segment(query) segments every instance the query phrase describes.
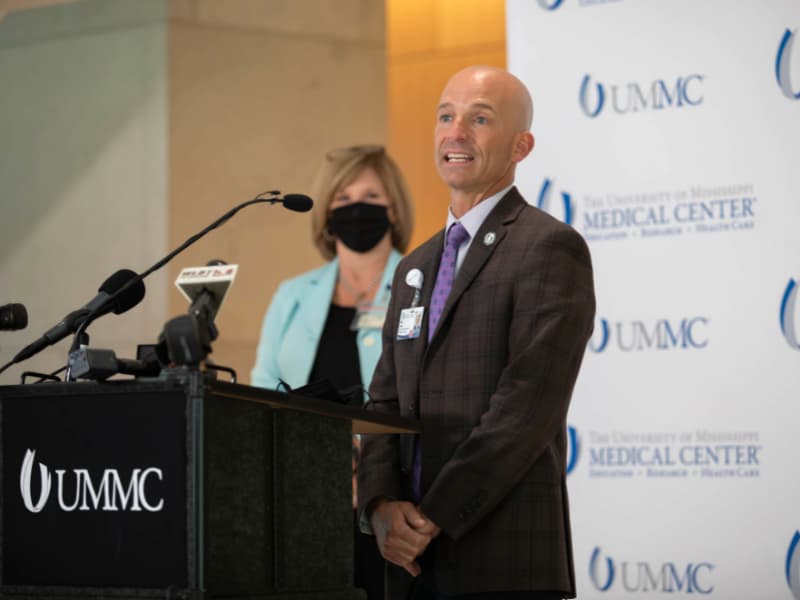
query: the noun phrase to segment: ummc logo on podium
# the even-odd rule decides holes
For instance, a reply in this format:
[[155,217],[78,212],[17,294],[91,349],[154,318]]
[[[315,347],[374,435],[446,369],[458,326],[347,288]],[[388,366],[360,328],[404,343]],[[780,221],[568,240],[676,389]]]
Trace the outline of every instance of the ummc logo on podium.
[[46,466],[40,463],[40,493],[38,501],[35,504],[32,499],[31,486],[31,471],[34,464],[35,452],[28,449],[22,464],[20,475],[20,487],[23,500],[25,506],[30,512],[37,513],[41,511],[45,504],[49,496],[51,487],[51,476]]
[[[146,492],[148,478],[154,476],[160,481],[164,480],[161,468],[151,467],[146,469],[133,469],[126,486],[123,482],[118,469],[105,469],[99,480],[93,480],[88,470],[81,468],[72,469],[69,475],[65,469],[55,469],[58,507],[64,512],[83,511],[138,511],[159,512],[164,508],[163,498],[148,498]],[[31,513],[38,513],[43,510],[49,499],[52,486],[52,476],[46,464],[39,463],[39,489],[38,498],[34,501],[32,482],[36,451],[28,449],[22,462],[20,473],[20,491],[25,508]]]
[[620,115],[650,110],[660,110],[668,108],[680,108],[690,106],[697,106],[703,103],[704,98],[699,88],[704,78],[701,74],[692,74],[678,77],[674,80],[656,79],[649,83],[627,82],[623,84],[613,84],[609,86],[610,94],[606,94],[606,86],[599,82],[592,85],[591,75],[585,74],[579,88],[579,104],[586,117],[595,118],[600,114],[605,105],[607,95],[610,96],[612,110]]
[[800,531],[796,531],[790,544],[788,549],[786,561],[786,578],[788,586],[796,600],[800,600]]
[[605,592],[620,588],[629,593],[651,592],[697,594],[705,595],[713,592],[714,587],[709,580],[715,565],[705,562],[679,565],[671,561],[656,565],[643,561],[620,561],[618,565],[614,559],[602,555],[601,547],[595,547],[589,560],[589,576],[592,584],[598,591]]
[[798,303],[798,287],[797,283],[794,279],[790,279],[784,292],[781,302],[779,316],[781,331],[788,344],[794,349],[800,349],[800,337],[798,334],[798,329],[796,317],[796,310]]
[[793,31],[786,29],[779,45],[776,57],[775,72],[777,82],[783,94],[788,98],[793,100],[800,99],[800,91],[795,93],[791,80],[792,48],[796,37],[797,29]]

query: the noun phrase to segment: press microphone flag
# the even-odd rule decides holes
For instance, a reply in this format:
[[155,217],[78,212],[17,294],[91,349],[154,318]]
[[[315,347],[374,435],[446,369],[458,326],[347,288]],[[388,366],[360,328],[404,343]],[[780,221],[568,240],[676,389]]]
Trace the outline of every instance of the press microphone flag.
[[219,311],[238,270],[238,264],[231,265],[225,264],[220,261],[211,261],[209,265],[201,267],[189,267],[182,270],[175,282],[176,287],[189,302],[191,306],[190,312],[201,305],[208,307],[206,317],[211,323]]

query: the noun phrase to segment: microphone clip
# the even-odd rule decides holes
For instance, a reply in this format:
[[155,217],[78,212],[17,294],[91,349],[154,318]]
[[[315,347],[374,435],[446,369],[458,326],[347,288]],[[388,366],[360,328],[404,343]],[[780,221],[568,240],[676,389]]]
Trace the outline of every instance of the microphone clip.
[[82,347],[70,352],[68,361],[71,377],[75,379],[86,379],[102,381],[116,374],[125,374],[137,377],[157,377],[161,371],[161,363],[157,360],[148,360],[118,359],[113,350],[101,349],[91,349],[87,347]]

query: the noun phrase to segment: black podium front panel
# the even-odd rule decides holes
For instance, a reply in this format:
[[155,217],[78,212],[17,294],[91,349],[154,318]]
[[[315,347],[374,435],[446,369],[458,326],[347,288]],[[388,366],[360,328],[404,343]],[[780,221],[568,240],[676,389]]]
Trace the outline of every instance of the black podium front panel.
[[2,403],[2,584],[11,585],[142,588],[187,588],[187,398],[183,389],[146,391],[110,386],[72,386],[69,390],[92,393],[64,394],[64,386],[54,385],[50,394],[45,386],[37,386],[36,393],[3,394]]
[[361,409],[214,380],[201,372],[176,368],[153,380],[0,386],[0,598],[84,598],[128,600],[147,598],[266,600],[357,600],[365,596],[352,585],[352,540],[351,431],[419,432],[418,423],[387,415],[373,415]]

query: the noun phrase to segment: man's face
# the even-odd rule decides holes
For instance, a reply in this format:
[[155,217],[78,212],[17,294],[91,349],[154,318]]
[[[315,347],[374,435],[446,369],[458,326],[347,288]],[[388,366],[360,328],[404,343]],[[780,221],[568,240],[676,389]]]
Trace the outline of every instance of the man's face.
[[442,180],[453,190],[466,193],[479,194],[484,198],[498,191],[513,181],[514,164],[520,159],[515,157],[515,146],[519,136],[519,119],[509,83],[493,73],[484,71],[462,71],[452,78],[443,91],[437,111],[435,134],[435,164]]

